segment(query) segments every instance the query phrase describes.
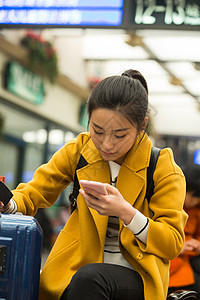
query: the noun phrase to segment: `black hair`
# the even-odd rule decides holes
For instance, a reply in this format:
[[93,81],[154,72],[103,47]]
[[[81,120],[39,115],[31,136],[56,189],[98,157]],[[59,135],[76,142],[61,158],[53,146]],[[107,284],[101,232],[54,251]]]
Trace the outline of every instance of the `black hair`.
[[138,132],[144,128],[144,120],[147,114],[148,110],[148,89],[146,81],[142,74],[139,71],[130,69],[126,71],[120,76],[111,76],[104,79],[99,82],[93,89],[88,99],[88,115],[90,119],[92,113],[95,109],[99,108],[103,108],[112,110],[116,110],[129,120],[129,122],[137,125]]
[[183,172],[185,176],[186,180],[186,190],[187,192],[191,192],[194,197],[200,197],[200,165],[194,164],[190,164],[189,166],[185,166],[183,169]]

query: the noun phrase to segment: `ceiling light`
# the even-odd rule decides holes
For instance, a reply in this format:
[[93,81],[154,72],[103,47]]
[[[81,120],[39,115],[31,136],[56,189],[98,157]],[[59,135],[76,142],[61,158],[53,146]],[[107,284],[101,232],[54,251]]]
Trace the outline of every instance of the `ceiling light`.
[[58,145],[63,144],[64,140],[64,134],[62,130],[58,129],[52,129],[54,130],[50,130],[49,135],[49,143],[53,145]]
[[144,37],[144,42],[159,59],[164,61],[168,60],[175,61],[175,60],[179,61],[183,60],[192,61],[200,61],[200,38],[193,37],[192,35],[183,37],[184,36],[165,36],[165,32],[163,32],[163,36],[155,37],[150,36],[148,37]]
[[100,59],[98,60],[107,59],[105,60],[110,59],[110,60],[117,59],[145,59],[149,57],[147,53],[140,47],[134,47],[134,48],[128,45],[124,42],[124,35],[114,35],[113,34],[112,39],[110,35],[101,35],[97,34],[99,35],[92,35],[86,36],[84,37],[82,47],[83,45],[82,55],[84,59]]

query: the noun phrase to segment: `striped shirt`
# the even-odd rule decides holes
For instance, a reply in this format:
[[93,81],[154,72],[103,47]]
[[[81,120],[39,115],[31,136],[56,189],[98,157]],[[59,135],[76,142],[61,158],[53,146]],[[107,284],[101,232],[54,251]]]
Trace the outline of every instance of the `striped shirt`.
[[[104,251],[104,263],[108,263],[120,265],[133,269],[133,268],[125,259],[122,255],[120,251],[118,239],[119,231],[119,221],[118,217],[113,216],[109,216],[108,224],[105,242]],[[148,229],[149,225],[148,220],[145,216],[138,211],[136,211],[136,214],[132,220],[129,225],[123,225],[133,232],[137,238],[141,240],[142,242],[146,243]],[[117,179],[120,169],[121,166],[114,162],[110,161],[109,162],[110,171],[111,177],[111,185],[116,186]]]

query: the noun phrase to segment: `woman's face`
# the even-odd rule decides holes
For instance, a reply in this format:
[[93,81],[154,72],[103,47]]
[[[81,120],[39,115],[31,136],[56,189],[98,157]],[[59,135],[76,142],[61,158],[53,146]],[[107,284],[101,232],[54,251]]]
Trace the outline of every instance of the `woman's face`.
[[200,205],[200,197],[195,196],[194,197],[192,192],[186,192],[186,195],[184,204],[185,208],[192,208],[197,206]]
[[134,144],[136,140],[138,132],[136,127],[132,124],[123,116],[119,112],[107,109],[99,108],[93,111],[91,115],[90,122],[90,131],[91,137],[93,142],[103,159],[109,161],[113,161],[121,165],[127,153],[131,148]]

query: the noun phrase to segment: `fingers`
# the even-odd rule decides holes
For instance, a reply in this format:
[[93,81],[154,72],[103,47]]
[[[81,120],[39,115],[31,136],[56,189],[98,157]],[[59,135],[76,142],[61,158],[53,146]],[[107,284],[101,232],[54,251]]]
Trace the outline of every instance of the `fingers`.
[[199,251],[200,247],[200,242],[198,240],[194,239],[189,239],[191,240],[187,240],[184,245],[184,250],[187,251]]
[[[85,190],[81,189],[79,191],[82,195],[83,196],[85,197],[85,195],[89,195],[91,197],[98,199],[102,197],[103,196],[104,196],[103,194],[98,192],[95,190],[87,188],[85,188],[83,189]],[[80,192],[83,191],[83,193]]]
[[92,194],[93,190],[91,193],[89,189],[88,188],[87,192],[81,189],[79,191],[82,196],[83,196],[87,203],[88,205],[88,203],[91,204],[95,204],[95,201],[99,200],[98,199],[98,195],[96,194],[100,194],[94,191],[94,194]]
[[0,212],[2,212],[2,213],[6,211],[10,205],[10,202],[7,202],[9,203],[5,206],[3,202],[0,201]]
[[84,197],[85,201],[88,206],[89,207],[96,210],[99,214],[104,215],[112,215],[119,216],[121,207],[125,200],[123,198],[119,191],[114,187],[106,183],[104,184],[108,193],[107,195],[104,195],[98,192],[91,189],[81,189],[79,190],[80,194]]
[[199,242],[199,241],[195,239],[191,239],[186,241],[186,245],[193,247],[194,247],[198,246]]
[[1,210],[4,206],[3,202],[0,201],[0,208]]
[[118,193],[118,189],[111,185],[107,183],[103,184],[105,185],[105,187],[109,194],[117,194]]
[[98,193],[100,197],[105,197],[105,195],[103,195],[97,192],[94,192],[95,195],[90,194],[90,191],[93,193],[93,189],[92,191],[90,190],[88,188],[87,192],[81,189],[79,191],[82,196],[83,196],[88,207],[89,207],[96,210],[100,215],[104,214],[105,209],[105,205],[98,197]]

